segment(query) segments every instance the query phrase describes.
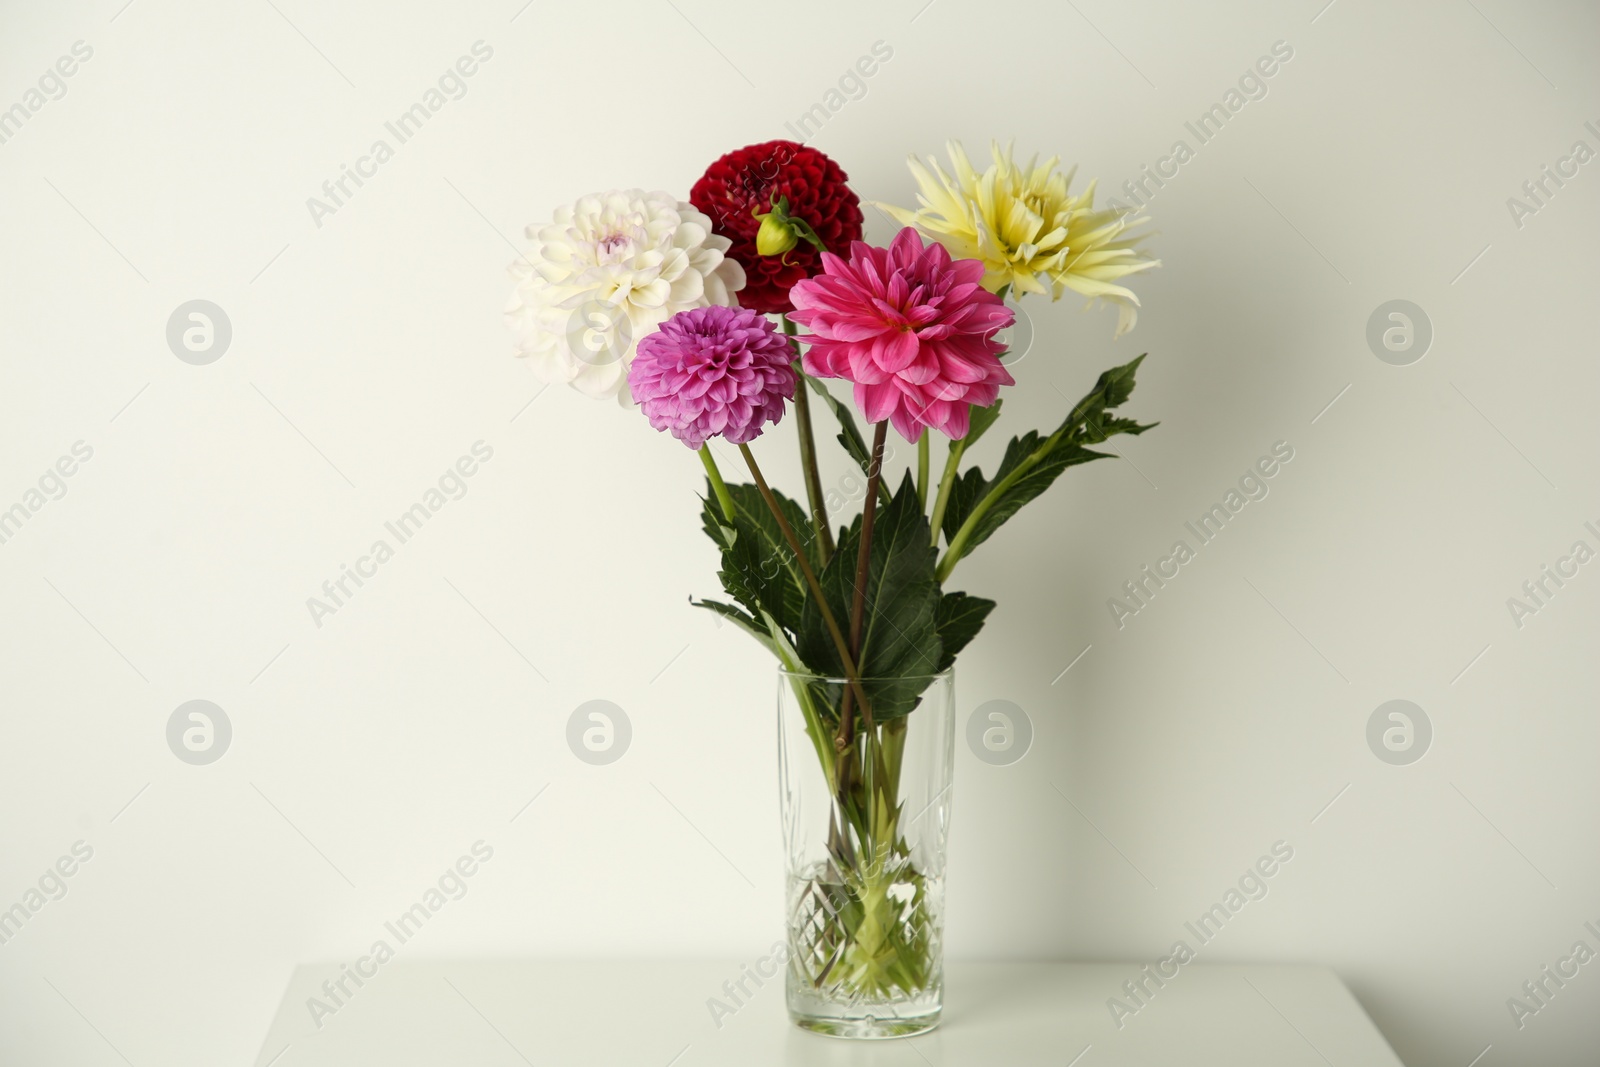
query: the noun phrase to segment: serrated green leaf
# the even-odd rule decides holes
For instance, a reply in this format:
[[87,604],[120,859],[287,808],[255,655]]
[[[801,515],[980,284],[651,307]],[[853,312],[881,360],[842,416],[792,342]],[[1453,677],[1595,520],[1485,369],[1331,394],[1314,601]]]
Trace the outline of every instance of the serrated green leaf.
[[1098,378],[1095,386],[1072,410],[1063,425],[1079,426],[1088,421],[1101,422],[1105,411],[1116,408],[1127,401],[1134,390],[1136,371],[1148,353],[1139,356],[1128,363],[1105,371]]
[[993,426],[1000,416],[1004,399],[997,399],[994,404],[986,408],[974,406],[969,411],[969,431],[964,440],[966,449],[972,447]]
[[791,672],[804,672],[806,668],[785,631],[770,614],[764,612],[762,618],[772,642],[774,651],[781,664]]
[[[1114,458],[1108,453],[1095,452],[1063,439],[1059,441],[1019,479],[1014,482],[991,503],[969,537],[963,556],[985,541],[1025,505],[1046,491],[1059,475],[1069,467],[1104,458]],[[1007,451],[1007,460],[1012,458],[1014,447],[1017,454],[1024,458],[1038,449],[1039,442],[1015,438]],[[992,484],[997,484],[1016,468],[1016,464],[1003,463]]]
[[763,623],[736,607],[722,602],[707,599],[697,600],[691,597],[690,602],[692,606],[708,610],[728,620],[747,632],[772,653],[777,656],[778,650]]
[[954,664],[956,657],[981,630],[989,614],[997,606],[995,601],[972,596],[962,592],[945,593],[938,603],[936,623],[942,647],[938,670],[942,672]]
[[[941,643],[936,621],[940,594],[935,574],[936,552],[930,544],[930,532],[909,471],[897,490],[875,516],[864,608],[859,667],[875,721],[885,722],[911,712],[931,676],[939,670]],[[819,578],[830,608],[842,629],[848,632],[861,534],[860,517],[842,532],[838,549]],[[806,663],[819,673],[843,675],[842,664],[815,603],[808,599],[803,607],[798,651]]]
[[1136,370],[1144,358],[1143,354],[1128,363],[1102,372],[1094,388],[1079,401],[1055,432],[1044,438],[1035,430],[1011,440],[993,477],[986,478],[976,466],[962,473],[954,483],[941,528],[948,543],[953,543],[961,529],[982,509],[960,552],[965,557],[1026,504],[1043,493],[1066,468],[1112,456],[1082,446],[1101,442],[1118,433],[1139,434],[1155,425],[1105,414],[1127,400],[1134,389]]
[[837,399],[820,380],[805,374],[805,382],[824,402],[840,424],[841,430],[838,439],[849,455],[865,472],[870,464],[870,449],[858,429],[850,409]]
[[1118,434],[1138,435],[1154,427],[1159,423],[1142,424],[1133,419],[1107,416],[1097,422],[1086,420],[1083,431],[1078,438],[1081,444],[1096,444]]
[[[792,633],[797,631],[806,594],[803,577],[788,543],[759,490],[754,485],[734,483],[726,487],[736,509],[731,525],[725,521],[719,504],[709,491],[702,510],[702,526],[723,556],[719,576],[725,591],[755,619],[767,612]],[[806,515],[798,504],[775,492],[774,496],[797,537],[811,539],[810,528]],[[816,566],[815,545],[803,543]]]
[[[807,375],[804,380],[823,401],[838,421],[841,429],[837,439],[846,452],[865,474],[869,471],[871,455],[870,448],[858,429],[850,409],[835,397],[820,380]],[[890,498],[887,486],[880,481],[880,502],[887,503]]]

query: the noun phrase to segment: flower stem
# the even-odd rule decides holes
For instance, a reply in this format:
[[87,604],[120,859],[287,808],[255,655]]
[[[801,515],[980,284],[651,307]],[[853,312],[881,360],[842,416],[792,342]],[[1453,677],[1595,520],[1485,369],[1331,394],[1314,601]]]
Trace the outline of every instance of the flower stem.
[[822,616],[823,620],[843,664],[849,688],[861,702],[864,714],[870,715],[869,705],[861,684],[855,661],[829,605],[809,560],[793,529],[784,515],[748,446],[742,443],[738,446],[761,494],[795,557]]
[[888,423],[886,419],[875,426],[863,514],[851,619],[851,643],[852,655],[859,655],[867,583],[869,578],[871,544],[875,520],[878,485],[881,480],[883,452],[885,448]]
[[952,443],[935,502],[930,522],[933,548],[937,549],[944,517],[948,507],[950,495],[962,459],[967,445],[967,438],[963,438]]
[[835,549],[832,538],[819,474],[806,375],[799,361],[799,344],[795,337],[795,325],[785,316],[780,316],[782,327],[796,353],[795,369],[799,379],[795,399],[795,412],[797,423],[801,461],[808,502],[822,562],[825,566]]
[[719,502],[723,514],[728,523],[733,523],[735,510],[731,497],[711,452],[708,442],[699,449],[699,454]]
[[[969,435],[952,443],[930,520],[932,547],[938,548],[941,531],[954,482],[959,473],[959,465],[971,436],[969,430]],[[938,573],[939,581],[944,581],[960,557],[950,558],[947,553],[948,568],[942,560]],[[995,295],[1004,301],[1011,287],[1009,283],[997,290]]]
[[1033,452],[1025,458],[1003,479],[978,502],[951,540],[937,567],[936,576],[941,583],[947,579],[966,551],[966,546],[978,524],[1013,485],[1031,471],[1055,446],[1073,422],[1069,420]]
[[931,432],[924,428],[924,432],[918,441],[916,486],[919,508],[926,510],[928,499],[928,485],[930,461],[930,444]]
[[[868,482],[864,501],[850,624],[850,648],[852,657],[859,657],[867,586],[870,576],[870,557],[879,483],[881,479],[882,461],[888,424],[887,420],[876,423],[868,473]],[[836,746],[843,754],[853,744],[855,735],[850,694],[846,691],[841,700],[840,731]],[[862,705],[862,719],[868,730],[873,726],[870,709]]]

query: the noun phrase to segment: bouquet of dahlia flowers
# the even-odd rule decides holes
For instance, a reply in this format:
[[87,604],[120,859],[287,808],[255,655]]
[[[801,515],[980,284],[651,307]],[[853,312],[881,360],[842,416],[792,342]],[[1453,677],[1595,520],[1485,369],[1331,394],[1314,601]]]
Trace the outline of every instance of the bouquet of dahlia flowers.
[[[860,204],[837,163],[813,148],[782,140],[734,151],[713,163],[683,202],[668,193],[625,190],[584,197],[527,232],[536,245],[512,270],[518,281],[506,313],[521,354],[544,380],[637,405],[650,423],[698,452],[708,480],[700,521],[721,557],[722,598],[695,601],[750,633],[787,671],[831,799],[824,871],[827,929],[814,933],[821,950],[790,961],[800,979],[864,1002],[915,994],[932,982],[918,874],[902,836],[899,787],[906,726],[930,684],[980,631],[995,602],[947,588],[957,565],[1069,467],[1107,456],[1092,447],[1116,434],[1139,434],[1151,427],[1114,413],[1130,396],[1141,357],[1106,371],[1055,428],[1013,436],[992,473],[963,463],[966,452],[1000,419],[1003,388],[1014,384],[1001,334],[1014,320],[1007,296],[1077,294],[1119,306],[1118,335],[1133,327],[1138,300],[1123,279],[1159,264],[1137,248],[1145,218],[1118,205],[1094,207],[1095,184],[1074,195],[1055,159],[1021,166],[996,145],[991,165],[979,174],[958,145],[950,145],[951,169],[911,159],[920,207],[879,206],[903,227],[885,247],[863,244]],[[837,442],[866,477],[860,514],[830,515],[818,471],[815,430],[818,414],[835,422]],[[803,494],[788,497],[768,484],[751,444],[793,407],[804,479]],[[890,427],[915,448],[915,460],[897,481],[882,470]],[[727,481],[709,444],[716,437],[736,447],[750,481]],[[848,381],[852,405],[830,391],[828,379]],[[937,477],[931,438],[947,439]]]

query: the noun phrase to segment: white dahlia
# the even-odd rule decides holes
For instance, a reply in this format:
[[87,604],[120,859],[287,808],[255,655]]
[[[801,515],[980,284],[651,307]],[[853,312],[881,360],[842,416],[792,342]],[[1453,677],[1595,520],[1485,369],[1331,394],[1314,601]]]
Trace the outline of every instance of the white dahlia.
[[566,383],[594,399],[616,396],[622,404],[632,403],[626,379],[638,342],[678,311],[714,305],[737,306],[734,293],[746,285],[743,267],[725,255],[731,241],[713,233],[710,217],[666,193],[631,189],[591,195],[556,210],[550,225],[526,227],[536,245],[509,268],[517,282],[504,314],[517,339],[517,356],[527,358],[538,378],[549,383]]

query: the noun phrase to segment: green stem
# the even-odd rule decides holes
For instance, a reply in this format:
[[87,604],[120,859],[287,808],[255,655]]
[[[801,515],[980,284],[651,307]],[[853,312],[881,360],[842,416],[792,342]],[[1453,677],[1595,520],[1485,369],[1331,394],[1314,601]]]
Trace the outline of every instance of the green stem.
[[700,448],[699,454],[717,497],[724,516],[728,523],[733,524],[735,508],[728,490],[707,443]]
[[1018,481],[1033,469],[1054,447],[1061,437],[1074,422],[1068,421],[1027,457],[979,501],[950,541],[943,558],[939,562],[936,573],[937,578],[941,583],[946,581],[965,552],[967,544],[973,535],[979,523],[992,508],[994,504]]
[[[959,472],[959,465],[970,439],[970,435],[954,442],[953,441],[941,480],[930,522],[933,548],[937,549],[944,518],[946,513],[953,484]],[[1010,286],[1005,284],[995,293],[1003,301],[1006,297]],[[947,569],[941,567],[941,582],[954,567],[956,561],[951,561]]]
[[937,550],[944,517],[948,507],[950,495],[958,471],[959,465],[967,446],[967,437],[952,443],[935,502],[931,519],[932,545]]
[[808,558],[793,529],[779,506],[754,457],[746,444],[740,443],[738,447],[764,500],[791,549],[822,615],[824,623],[840,657],[850,689],[860,701],[864,715],[870,715],[869,705],[861,684],[855,661]]
[[805,682],[791,674],[790,685],[802,710],[806,725],[806,733],[812,742],[825,776],[832,788],[835,784],[835,755],[831,736],[826,729]]
[[819,474],[806,375],[800,363],[799,343],[795,338],[795,326],[787,317],[780,315],[782,327],[796,353],[795,370],[798,376],[795,405],[801,462],[808,503],[822,563],[826,565],[835,550]]
[[928,499],[928,487],[930,460],[930,444],[931,432],[924,428],[924,432],[918,441],[916,490],[920,509],[926,510]]

